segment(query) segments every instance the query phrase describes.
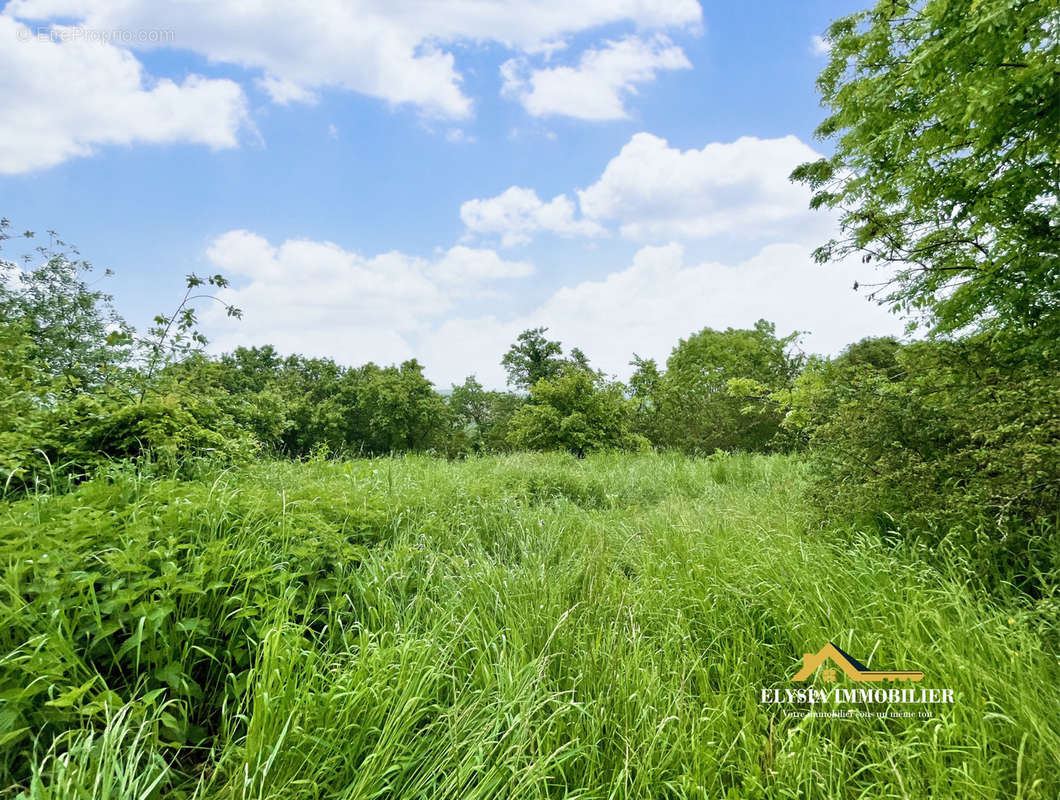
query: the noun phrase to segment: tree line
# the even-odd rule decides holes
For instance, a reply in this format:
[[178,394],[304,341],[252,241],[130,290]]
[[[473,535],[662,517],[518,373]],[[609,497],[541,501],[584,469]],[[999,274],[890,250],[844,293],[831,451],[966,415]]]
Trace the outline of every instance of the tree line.
[[[215,301],[214,288],[226,286],[223,276],[189,276],[187,290],[173,313],[160,315],[144,337],[138,336],[113,309],[109,297],[89,285],[89,266],[54,241],[36,253],[43,263],[24,270],[7,261],[8,277],[0,286],[1,333],[5,346],[0,366],[4,389],[0,477],[9,491],[62,475],[85,474],[101,464],[128,458],[146,458],[174,467],[202,458],[227,462],[258,455],[299,458],[315,455],[348,457],[430,452],[450,457],[521,450],[564,450],[581,457],[598,450],[676,449],[694,455],[717,451],[791,449],[795,440],[780,433],[783,413],[770,398],[732,394],[728,383],[740,377],[772,392],[790,390],[806,359],[791,348],[797,336],[778,337],[772,324],[762,320],[751,329],[703,330],[679,342],[664,367],[635,356],[633,377],[625,384],[594,368],[584,351],[549,338],[547,327],[525,330],[500,358],[509,383],[506,391],[486,390],[474,375],[442,392],[432,385],[415,358],[396,365],[345,366],[331,359],[279,354],[273,346],[243,347],[214,358],[203,353],[204,337],[198,332],[195,300]],[[6,219],[1,225],[7,240],[12,239]]]

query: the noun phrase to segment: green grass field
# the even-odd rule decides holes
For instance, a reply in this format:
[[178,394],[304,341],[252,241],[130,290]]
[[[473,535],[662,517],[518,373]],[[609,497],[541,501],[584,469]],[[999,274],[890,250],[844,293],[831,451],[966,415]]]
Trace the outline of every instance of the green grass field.
[[[896,548],[857,531],[825,532],[810,525],[802,497],[806,466],[783,457],[549,456],[517,455],[451,463],[425,457],[332,463],[263,463],[190,481],[150,478],[119,468],[68,493],[0,503],[0,797],[61,798],[714,798],[1056,798],[1060,792],[1060,680],[1054,633],[1030,605],[990,600],[973,589],[958,559],[927,562],[913,547]],[[925,671],[923,686],[954,688],[955,704],[931,707],[931,718],[796,718],[760,701],[761,688],[788,688],[804,654],[831,640],[869,665]]]

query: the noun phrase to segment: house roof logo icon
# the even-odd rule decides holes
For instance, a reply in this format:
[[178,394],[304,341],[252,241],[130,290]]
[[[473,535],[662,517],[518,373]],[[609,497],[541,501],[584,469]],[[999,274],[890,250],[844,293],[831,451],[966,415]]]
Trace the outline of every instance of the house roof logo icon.
[[[793,683],[806,681],[825,661],[830,660],[851,680],[857,682],[906,681],[919,681],[924,677],[924,673],[919,671],[889,670],[871,670],[830,641],[816,654],[804,653],[802,667],[792,679]],[[824,680],[835,680],[835,670],[825,670]]]

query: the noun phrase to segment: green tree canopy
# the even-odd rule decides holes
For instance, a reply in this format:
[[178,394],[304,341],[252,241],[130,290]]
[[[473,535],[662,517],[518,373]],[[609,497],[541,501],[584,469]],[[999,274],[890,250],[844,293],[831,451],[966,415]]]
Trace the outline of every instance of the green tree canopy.
[[[17,323],[23,335],[28,336],[34,347],[34,360],[44,376],[64,378],[65,388],[94,386],[107,381],[118,366],[127,362],[130,356],[131,329],[112,307],[110,295],[89,285],[87,281],[92,265],[79,257],[77,250],[49,231],[49,241],[14,260],[0,258],[0,319],[7,323]],[[0,243],[18,239],[32,240],[36,236],[29,230],[16,237],[10,234],[10,221],[0,218]]]
[[591,451],[610,449],[641,449],[648,446],[648,441],[632,431],[634,405],[625,396],[621,386],[608,381],[596,372],[569,365],[558,377],[541,379],[531,386],[529,402],[518,410],[512,419],[508,439],[515,447],[534,450],[565,450],[582,457]]
[[437,436],[446,426],[447,406],[423,374],[423,367],[414,358],[398,366],[380,367],[372,363],[347,372],[345,383],[352,392],[343,396],[347,423],[347,443],[351,449],[359,445],[371,454],[383,454],[428,448],[437,443]]
[[463,384],[453,385],[447,401],[455,428],[453,437],[460,440],[452,442],[452,449],[458,452],[475,451],[475,452],[504,450],[510,447],[507,441],[508,425],[513,415],[526,401],[515,393],[486,390],[473,375],[466,378]]
[[841,18],[827,30],[831,59],[817,81],[828,114],[816,134],[834,144],[834,156],[798,167],[791,176],[815,191],[811,206],[839,210],[842,236],[820,247],[815,254],[821,263],[855,253],[886,266],[888,275],[873,295],[898,310],[925,314],[937,332],[951,332],[975,324],[1056,329],[1060,287],[1060,66],[1060,25],[1055,2],[1047,0],[880,0],[872,9]]
[[[790,385],[801,368],[802,357],[789,355],[788,349],[798,338],[797,332],[778,339],[773,323],[760,319],[752,329],[728,329],[721,331],[707,328],[679,342],[667,362],[667,369],[661,380],[653,376],[650,365],[644,364],[638,372],[638,382],[656,381],[660,444],[695,453],[709,453],[715,450],[762,450],[769,446],[780,424],[782,412],[763,395]],[[762,399],[752,399],[730,392],[730,381],[746,380],[761,388]]]
[[509,385],[525,390],[531,388],[538,380],[554,378],[559,375],[564,363],[561,342],[546,339],[547,327],[540,327],[523,331],[502,358],[501,363],[507,373]]

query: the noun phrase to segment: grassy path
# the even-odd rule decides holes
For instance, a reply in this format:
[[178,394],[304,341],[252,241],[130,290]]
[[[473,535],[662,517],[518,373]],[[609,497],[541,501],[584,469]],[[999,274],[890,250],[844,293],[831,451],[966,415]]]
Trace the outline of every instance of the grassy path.
[[[0,506],[0,783],[33,798],[624,798],[1055,798],[1060,792],[1060,676],[1052,635],[1029,608],[999,608],[966,587],[959,569],[928,568],[913,550],[894,551],[870,536],[809,533],[799,498],[805,466],[782,457],[734,457],[697,461],[661,456],[599,456],[587,460],[526,455],[451,463],[425,458],[311,464],[265,463],[195,482],[177,482],[117,473],[66,496],[32,498]],[[789,718],[786,705],[762,705],[762,688],[788,689],[803,654],[830,640],[872,666],[924,670],[923,686],[955,689],[953,706],[933,706],[929,718]]]

